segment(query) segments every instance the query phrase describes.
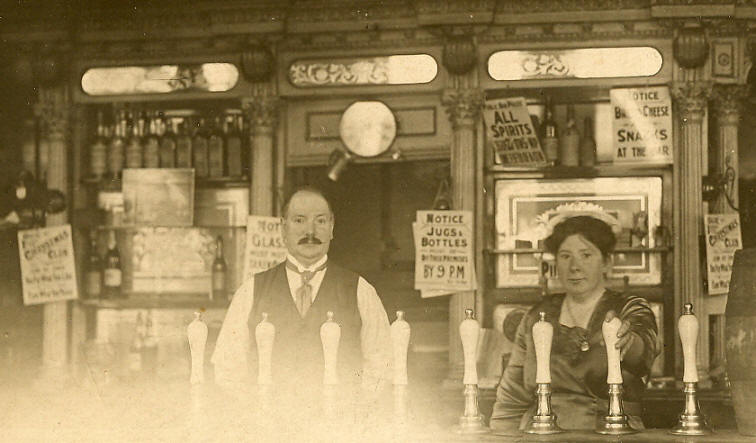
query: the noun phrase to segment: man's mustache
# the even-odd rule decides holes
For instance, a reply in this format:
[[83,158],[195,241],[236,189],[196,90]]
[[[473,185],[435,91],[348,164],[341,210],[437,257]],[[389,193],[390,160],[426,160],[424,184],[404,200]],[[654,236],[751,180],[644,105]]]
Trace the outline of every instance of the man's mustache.
[[302,238],[298,241],[298,244],[310,244],[319,245],[323,243],[320,239],[313,235],[309,235]]

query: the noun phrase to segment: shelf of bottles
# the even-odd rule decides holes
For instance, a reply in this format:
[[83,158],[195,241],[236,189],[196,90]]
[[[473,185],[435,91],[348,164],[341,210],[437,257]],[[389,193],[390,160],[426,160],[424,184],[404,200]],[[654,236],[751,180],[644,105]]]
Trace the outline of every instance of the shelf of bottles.
[[96,121],[86,155],[87,171],[82,181],[111,189],[120,187],[120,178],[124,168],[194,168],[197,186],[249,186],[248,173],[246,125],[240,110],[219,108],[211,109],[162,109],[117,105],[96,108]]

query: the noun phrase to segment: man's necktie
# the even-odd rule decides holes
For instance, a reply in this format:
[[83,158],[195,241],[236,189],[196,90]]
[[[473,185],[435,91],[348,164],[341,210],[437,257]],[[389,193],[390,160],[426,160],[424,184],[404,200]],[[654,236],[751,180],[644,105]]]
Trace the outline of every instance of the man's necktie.
[[289,269],[299,274],[302,280],[302,285],[297,290],[295,296],[297,304],[297,308],[301,316],[304,317],[312,304],[312,293],[313,289],[310,282],[315,275],[326,268],[326,263],[325,263],[313,271],[299,271],[297,267],[292,263],[287,261],[286,266]]

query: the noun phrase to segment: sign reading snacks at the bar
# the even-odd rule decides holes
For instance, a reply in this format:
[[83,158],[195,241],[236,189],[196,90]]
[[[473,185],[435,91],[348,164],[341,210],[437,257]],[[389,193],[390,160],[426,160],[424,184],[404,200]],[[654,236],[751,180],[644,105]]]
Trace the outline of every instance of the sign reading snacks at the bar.
[[728,294],[735,251],[742,248],[741,228],[738,214],[706,214],[705,219],[707,269],[708,295]]
[[71,229],[70,224],[52,227],[18,231],[19,251],[24,304],[29,305],[74,299],[78,298],[78,292]]
[[610,95],[612,118],[614,162],[621,163],[673,163],[672,122],[671,112],[672,106],[668,87],[663,86],[658,87],[612,89]]
[[457,291],[476,289],[476,285],[472,247],[473,232],[472,211],[418,211],[416,221],[413,225],[415,248],[415,289],[420,290],[423,297],[442,295]]
[[543,152],[534,126],[530,117],[524,97],[515,97],[486,101],[483,113],[486,129],[486,139],[488,148],[493,150],[495,163],[510,166],[542,166],[547,164],[545,156]]
[[247,221],[245,255],[244,256],[244,279],[241,281],[246,281],[258,272],[264,271],[284,261],[286,257],[287,251],[283,241],[281,229],[281,219],[277,217],[249,215]]

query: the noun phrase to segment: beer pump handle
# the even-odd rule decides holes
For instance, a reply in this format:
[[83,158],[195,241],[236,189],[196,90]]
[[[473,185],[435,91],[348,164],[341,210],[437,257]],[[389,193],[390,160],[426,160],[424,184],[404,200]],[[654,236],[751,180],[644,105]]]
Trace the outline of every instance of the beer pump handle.
[[540,312],[540,320],[533,325],[532,332],[535,347],[536,361],[536,384],[551,383],[550,368],[550,357],[553,335],[553,326],[549,322],[545,320],[545,312]]
[[465,319],[460,323],[459,330],[462,343],[464,359],[464,370],[463,383],[466,385],[477,385],[478,381],[477,370],[476,366],[477,360],[477,347],[480,330],[479,323],[473,318],[473,309],[465,309]]
[[204,356],[208,333],[208,327],[202,320],[200,312],[194,312],[194,319],[187,327],[187,337],[189,342],[191,357],[191,367],[190,384],[200,384],[204,382]]
[[407,355],[411,331],[410,325],[404,318],[404,311],[397,311],[397,317],[391,326],[392,353],[393,355],[393,385],[407,385],[408,381],[407,374]]
[[607,384],[622,384],[623,380],[621,372],[620,361],[620,350],[615,347],[618,340],[617,333],[621,326],[621,321],[618,317],[614,317],[611,321],[604,321],[602,325],[602,332],[604,341],[606,346],[608,371],[607,374]]
[[327,311],[327,319],[322,325],[320,329],[320,335],[323,349],[324,361],[324,385],[338,385],[337,363],[338,355],[338,350],[341,334],[341,330],[340,326],[334,319],[334,313],[331,311]]
[[257,346],[258,360],[258,385],[268,385],[272,384],[272,368],[271,363],[273,346],[275,337],[275,327],[268,319],[268,312],[262,312],[262,319],[255,328],[255,337]]
[[683,382],[687,383],[694,382],[699,382],[696,364],[696,355],[695,351],[699,326],[697,318],[693,313],[693,307],[691,303],[684,304],[684,311],[678,321],[678,329],[682,346],[684,362],[684,367]]

